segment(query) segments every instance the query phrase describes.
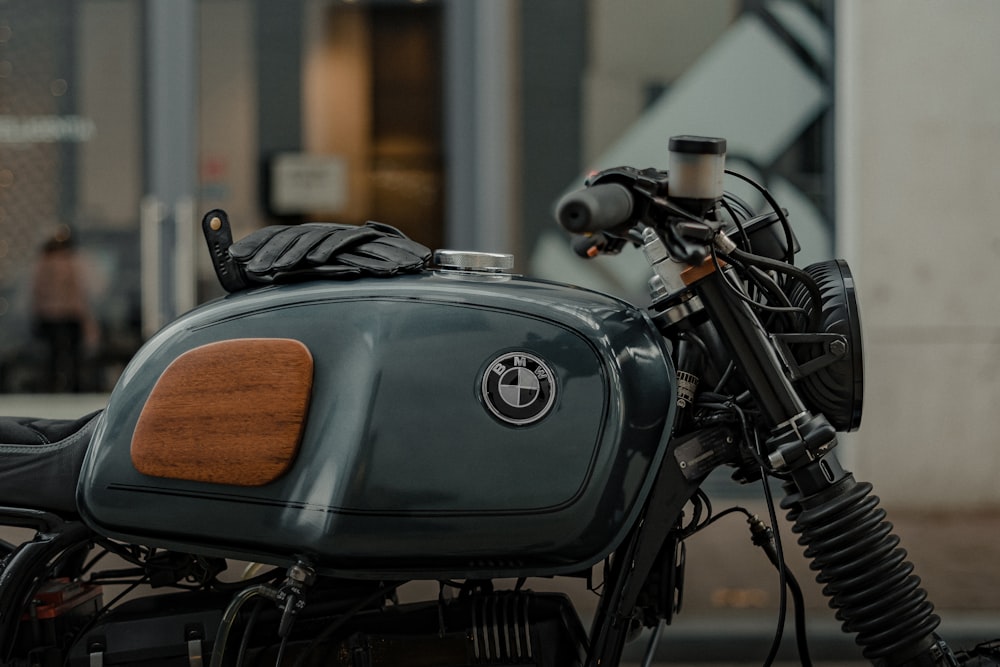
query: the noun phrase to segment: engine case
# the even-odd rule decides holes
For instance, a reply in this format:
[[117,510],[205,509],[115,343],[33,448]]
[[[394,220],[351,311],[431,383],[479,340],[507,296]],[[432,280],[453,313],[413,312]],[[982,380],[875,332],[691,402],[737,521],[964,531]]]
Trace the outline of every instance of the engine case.
[[[115,538],[188,552],[284,564],[303,558],[330,573],[361,577],[494,577],[567,573],[588,567],[613,551],[636,519],[669,438],[675,407],[675,373],[664,341],[644,312],[618,299],[575,287],[509,276],[476,276],[450,272],[428,272],[403,277],[278,285],[231,295],[193,310],[153,336],[128,365],[111,396],[89,449],[78,489],[79,510],[94,530]],[[241,466],[275,453],[244,450],[240,443],[260,440],[275,419],[261,418],[286,375],[283,358],[262,353],[229,369],[227,347],[254,341],[292,341],[311,356],[311,383],[291,449],[278,451],[279,466],[263,476],[242,478]],[[219,349],[200,378],[178,360]],[[167,385],[171,384],[169,419],[151,419]],[[141,456],[151,452],[156,462],[150,468]]]

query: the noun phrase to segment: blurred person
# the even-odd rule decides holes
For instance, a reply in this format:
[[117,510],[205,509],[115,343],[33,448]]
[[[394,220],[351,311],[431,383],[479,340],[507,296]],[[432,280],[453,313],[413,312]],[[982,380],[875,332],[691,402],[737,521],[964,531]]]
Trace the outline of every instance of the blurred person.
[[63,226],[44,244],[34,272],[32,287],[32,311],[33,331],[45,343],[47,355],[43,390],[51,392],[80,392],[82,362],[85,351],[97,348],[98,328],[88,303],[87,273],[67,227]]

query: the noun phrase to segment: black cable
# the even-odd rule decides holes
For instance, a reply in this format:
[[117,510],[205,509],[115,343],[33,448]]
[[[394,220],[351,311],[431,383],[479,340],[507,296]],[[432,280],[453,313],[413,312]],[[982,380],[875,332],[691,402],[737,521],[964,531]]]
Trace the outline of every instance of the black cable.
[[690,342],[701,352],[705,360],[711,360],[711,355],[710,351],[704,340],[692,332],[690,331],[682,331],[677,334],[678,339]]
[[641,663],[641,667],[652,667],[656,649],[665,624],[661,620],[653,630],[643,659]]
[[698,394],[694,402],[699,405],[716,404],[724,405],[722,409],[732,401],[732,395],[711,391],[703,391],[698,393]]
[[735,370],[735,361],[731,361],[720,378],[714,389],[714,393],[718,394],[729,380]]
[[124,560],[140,567],[145,567],[146,562],[155,554],[155,549],[136,545],[131,545],[121,544],[105,538],[97,538],[95,541],[96,544],[120,557]]
[[[770,667],[778,652],[785,623],[787,610],[788,577],[789,573],[784,557],[783,550],[774,503],[773,495],[768,482],[768,469],[761,467],[761,479],[772,533],[775,555],[778,564],[780,593],[779,598],[779,618],[774,640],[764,667]],[[804,610],[802,616],[802,626],[797,625],[797,636],[804,635]],[[808,659],[808,652],[805,644],[799,644],[800,657],[804,653]],[[760,442],[755,438],[753,447],[760,455]],[[798,588],[797,581],[794,586]]]
[[747,265],[752,265],[786,274],[802,283],[809,293],[813,306],[810,322],[811,330],[815,332],[819,330],[824,300],[821,292],[813,277],[800,268],[790,264],[758,255],[753,255],[736,248],[730,253],[731,257]]
[[800,661],[803,667],[812,667],[808,646],[808,638],[806,630],[806,620],[804,596],[797,580],[789,569],[785,565],[785,574],[787,583],[793,599],[793,604],[796,640],[796,644]]
[[754,544],[761,547],[774,567],[784,573],[787,590],[792,596],[797,651],[799,656],[800,664],[804,667],[812,667],[808,646],[804,596],[796,578],[779,553],[775,540],[776,529],[767,527],[758,518],[754,517],[749,520],[754,537]]
[[746,182],[758,190],[777,215],[782,226],[786,240],[786,262],[791,265],[794,265],[794,236],[791,229],[791,226],[783,210],[767,189],[752,179],[740,173],[730,170],[725,170],[726,174],[736,177]]
[[737,206],[743,213],[744,217],[744,221],[752,219],[756,214],[753,208],[744,200],[732,192],[724,192],[723,197],[723,202],[726,203]]
[[391,584],[382,587],[370,595],[362,599],[315,637],[295,661],[294,667],[302,667],[308,658],[316,648],[335,633],[355,615],[371,604],[397,588],[400,584]]
[[750,445],[751,440],[745,412],[735,401],[728,400],[724,403],[705,403],[699,402],[698,406],[707,408],[734,412],[740,424],[746,448],[754,459],[760,468],[772,473],[769,463],[766,460],[756,448]]
[[734,513],[742,513],[749,518],[753,516],[747,509],[740,506],[732,506],[722,511],[715,515],[710,515],[705,521],[689,530],[684,531],[680,534],[681,539],[685,539],[707,528],[715,523],[719,520]]
[[722,205],[728,213],[736,226],[740,236],[743,240],[747,250],[752,252],[752,245],[743,223],[744,222],[734,211],[727,200],[723,197],[722,201]]
[[[754,540],[754,544],[762,548],[769,560],[779,573],[783,593],[786,589],[793,599],[793,610],[797,651],[802,667],[812,667],[808,644],[804,595],[796,578],[784,561],[776,526],[777,519],[772,499],[768,506],[772,526],[768,531],[769,540]],[[705,521],[681,531],[680,539],[684,540],[705,529],[725,517],[735,513],[742,513],[751,525],[757,524],[765,526],[756,516],[747,509],[739,505],[732,506],[716,514],[712,514],[710,501],[701,489],[699,490],[708,509],[708,515]],[[780,631],[776,634],[777,640],[772,647],[772,653],[765,664],[770,664],[776,655],[781,635]],[[766,475],[762,477],[766,488],[765,497],[771,499]],[[780,609],[786,609],[787,599],[782,595]],[[784,615],[780,615],[780,627],[784,628]]]
[[[772,279],[770,275],[758,267],[742,263],[731,256],[721,253],[722,258],[742,271],[747,284],[755,289],[755,293],[750,295],[757,302],[762,303],[753,297],[758,294],[769,302],[784,308],[794,307],[777,282]],[[804,309],[798,308],[804,314]]]
[[750,451],[759,465],[762,484],[774,541],[775,556],[781,565],[777,567],[779,575],[779,608],[778,621],[774,637],[767,657],[763,663],[764,667],[771,667],[780,648],[787,612],[787,584],[786,569],[780,537],[777,533],[777,517],[774,505],[773,497],[768,481],[770,468],[760,449],[760,445],[755,432],[752,441],[748,430],[744,412],[733,403],[731,409],[735,411],[739,417],[747,447]]
[[706,520],[712,517],[713,511],[713,507],[710,499],[706,492],[703,489],[699,488],[696,493],[696,495],[700,496],[702,502],[705,508],[706,514]]
[[773,663],[780,647],[786,618],[787,594],[787,583],[786,570],[783,565],[784,561],[780,542],[780,538],[777,534],[777,519],[772,495],[768,482],[768,476],[765,469],[761,467],[761,479],[764,489],[764,494],[775,542],[775,548],[778,560],[782,565],[778,567],[779,579],[779,608],[777,625],[771,647],[763,665],[765,667],[770,667]]
[[244,661],[250,638],[252,634],[252,630],[265,603],[265,599],[258,599],[255,604],[244,630],[238,650],[237,658],[234,667],[243,667]]
[[132,568],[109,570],[103,570],[92,574],[88,579],[88,583],[94,583],[101,582],[106,584],[107,580],[116,579],[140,577],[146,572],[144,568],[140,567]]
[[[780,574],[784,574],[785,587],[792,596],[797,651],[802,667],[812,667],[808,644],[804,596],[801,588],[795,576],[783,561],[779,545],[781,536],[775,538],[776,530],[773,526],[769,531],[770,542],[754,540],[755,544],[763,549],[768,559]],[[709,512],[709,517],[702,523],[681,533],[681,539],[685,539],[710,526],[725,517],[735,513],[742,513],[751,525],[758,523],[764,525],[754,514],[744,507],[736,505],[728,508],[714,515]],[[770,510],[772,522],[776,521],[772,503]]]
[[744,406],[744,404],[751,401],[752,397],[748,391],[744,391],[737,395],[717,393],[706,391],[699,393],[695,400],[695,405],[701,407],[712,408],[718,410],[731,410],[732,406],[741,406],[743,414],[759,415],[759,411]]
[[[789,307],[769,306],[753,299],[744,292],[741,287],[733,283],[731,278],[724,272],[719,260],[718,255],[713,247],[711,250],[711,257],[717,271],[722,272],[723,282],[734,295],[741,300],[749,304],[753,308],[773,313],[800,313],[803,309],[796,307]],[[814,308],[813,317],[818,321],[818,313]]]
[[288,639],[289,635],[287,633],[282,639],[280,643],[275,662],[275,667],[281,667],[285,651],[288,644]]
[[[806,629],[806,619],[804,597],[802,590],[795,576],[779,556],[777,546],[754,543],[761,547],[774,567],[784,572],[786,586],[793,599],[794,620],[797,650],[802,667],[812,667],[811,659],[808,648],[808,639]],[[759,521],[755,515],[742,506],[732,506],[714,515],[710,515],[704,522],[690,530],[681,533],[681,539],[685,539],[710,526],[726,516],[736,513],[742,513],[750,523]],[[770,532],[772,539],[771,543],[774,544],[778,541],[773,537],[775,533],[773,527]]]
[[706,522],[705,527],[706,527],[731,514],[737,513],[741,513],[748,517],[748,518],[754,516],[747,509],[741,506],[732,506],[714,516],[711,520]]
[[807,325],[810,324],[810,316],[804,308],[794,306],[786,294],[776,282],[764,271],[759,267],[750,265],[747,269],[748,276],[752,278],[761,290],[769,295],[783,307],[799,315],[805,321]]
[[690,529],[699,525],[704,507],[702,500],[704,493],[700,496],[695,492],[689,500],[691,507],[691,519],[687,527],[679,527],[682,533]]

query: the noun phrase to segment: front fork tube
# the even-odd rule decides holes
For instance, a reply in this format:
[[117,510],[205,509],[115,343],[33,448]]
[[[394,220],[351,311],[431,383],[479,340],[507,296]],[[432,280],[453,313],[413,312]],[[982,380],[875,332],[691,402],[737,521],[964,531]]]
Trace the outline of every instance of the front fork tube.
[[736,293],[737,284],[727,284],[726,269],[705,272],[691,286],[697,293],[742,376],[773,430],[765,445],[769,466],[788,475],[784,506],[808,558],[845,631],[855,634],[866,658],[885,666],[948,665],[955,660],[950,651],[933,633],[940,622],[919,583],[895,535],[868,483],[859,483],[841,467],[833,450],[836,445],[836,432],[823,415],[813,415],[803,403],[788,378],[773,345],[751,306]]

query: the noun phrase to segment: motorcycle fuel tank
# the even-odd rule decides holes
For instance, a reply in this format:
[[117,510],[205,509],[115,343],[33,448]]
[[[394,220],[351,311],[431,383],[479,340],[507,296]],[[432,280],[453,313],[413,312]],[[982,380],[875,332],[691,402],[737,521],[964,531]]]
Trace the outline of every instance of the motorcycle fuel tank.
[[89,451],[77,493],[81,512],[93,529],[113,537],[182,551],[283,564],[303,558],[330,572],[373,577],[513,576],[569,572],[588,567],[611,553],[635,521],[669,438],[675,406],[675,373],[660,334],[642,311],[615,298],[579,288],[509,276],[442,271],[390,278],[277,285],[234,294],[195,309],[153,336],[128,365],[112,394]]

